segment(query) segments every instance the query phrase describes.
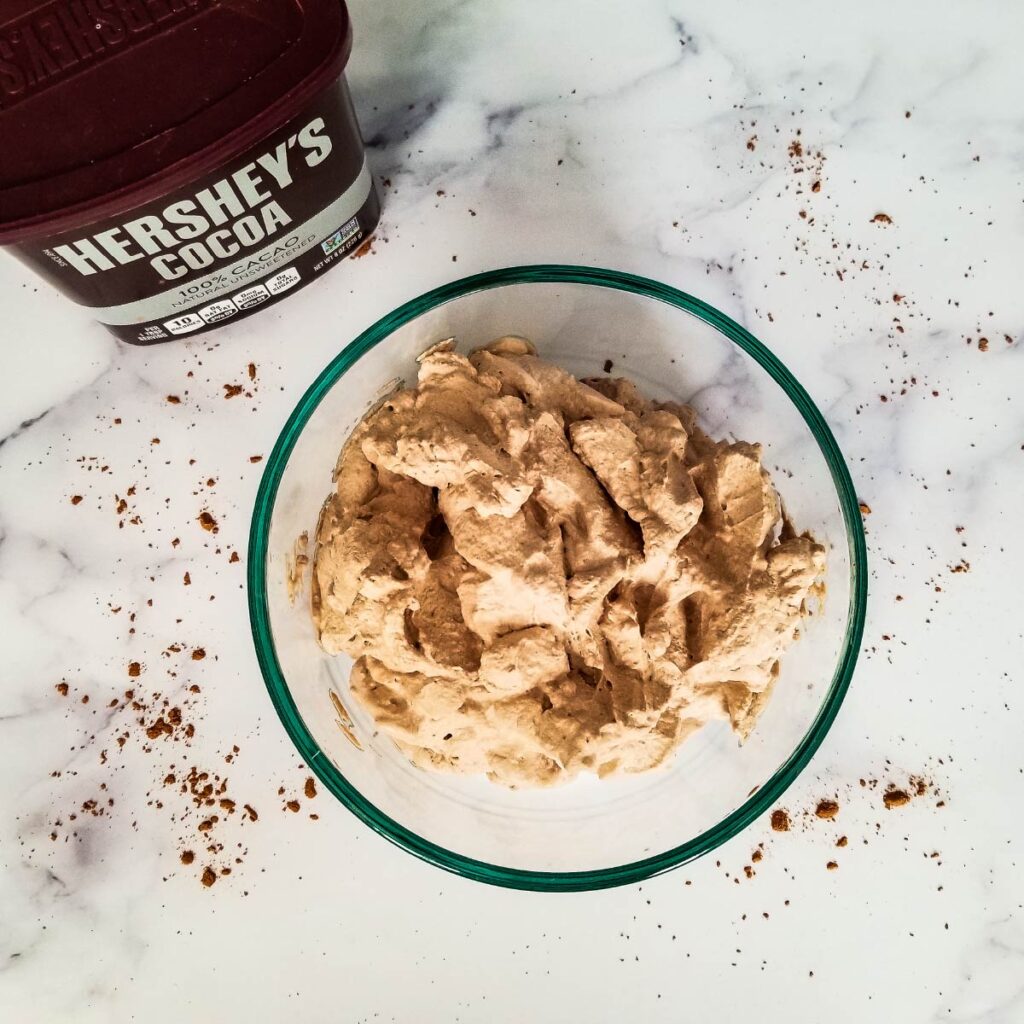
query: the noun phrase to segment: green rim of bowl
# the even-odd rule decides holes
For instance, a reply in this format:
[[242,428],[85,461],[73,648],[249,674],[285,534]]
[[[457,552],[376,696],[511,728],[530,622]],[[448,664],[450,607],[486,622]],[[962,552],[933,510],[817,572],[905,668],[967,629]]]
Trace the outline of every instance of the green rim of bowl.
[[[863,633],[867,595],[866,547],[856,491],[835,438],[806,391],[773,353],[734,320],[695,297],[657,281],[617,271],[568,265],[543,264],[505,268],[478,274],[440,286],[400,306],[367,329],[334,358],[304,394],[285,425],[268,460],[257,494],[249,539],[247,575],[250,622],[259,665],[277,713],[300,754],[325,787],[369,827],[399,847],[432,864],[465,877],[495,885],[535,891],[585,891],[638,882],[702,856],[731,838],[777,801],[811,759],[834,721],[851,681]],[[687,842],[656,856],[615,867],[580,872],[543,872],[520,870],[472,859],[436,845],[410,831],[365,799],[319,749],[294,703],[276,654],[268,614],[266,568],[270,521],[280,481],[294,445],[321,399],[360,357],[406,323],[451,300],[485,289],[524,283],[565,283],[591,285],[637,294],[672,305],[708,323],[750,355],[786,392],[811,430],[828,465],[838,493],[848,540],[852,583],[848,623],[841,658],[817,716],[798,746],[767,782],[721,822]]]

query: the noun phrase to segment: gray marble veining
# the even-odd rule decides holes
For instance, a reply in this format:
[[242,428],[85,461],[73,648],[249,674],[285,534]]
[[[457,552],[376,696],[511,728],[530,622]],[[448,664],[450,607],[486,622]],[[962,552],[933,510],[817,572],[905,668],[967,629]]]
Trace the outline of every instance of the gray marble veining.
[[[0,1019],[13,1022],[172,1021],[593,1021],[1024,1021],[1022,617],[1016,581],[1024,576],[1024,293],[1019,286],[1024,156],[1019,64],[1024,8],[1010,0],[966,7],[868,2],[848,7],[635,1],[356,3],[351,81],[385,206],[374,250],[269,312],[206,338],[143,350],[122,346],[10,260],[0,262],[0,767]],[[250,645],[243,587],[248,518],[265,455],[300,393],[340,346],[395,305],[437,284],[481,269],[526,262],[581,262],[644,273],[695,293],[740,320],[788,364],[830,420],[870,514],[871,600],[862,658],[846,704],[820,752],[784,801],[795,827],[783,835],[761,820],[712,856],[638,887],[560,898],[494,890],[445,875],[386,845],[326,796],[305,798],[303,770],[266,697]],[[230,777],[226,796],[259,810],[258,822],[228,811],[215,836],[240,863],[208,889],[178,855],[205,842],[194,806],[164,779],[194,766]],[[196,731],[190,748],[146,740],[122,694],[131,687],[183,703]],[[905,807],[886,810],[881,792],[916,775],[929,785]],[[838,797],[841,813],[829,823],[804,814],[823,796]],[[196,523],[205,508],[219,520],[215,536]],[[251,391],[226,400],[225,384]]]

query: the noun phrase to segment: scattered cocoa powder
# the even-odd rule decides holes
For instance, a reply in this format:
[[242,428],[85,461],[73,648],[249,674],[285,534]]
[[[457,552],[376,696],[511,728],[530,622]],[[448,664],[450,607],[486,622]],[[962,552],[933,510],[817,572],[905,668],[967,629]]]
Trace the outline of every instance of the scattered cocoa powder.
[[72,505],[77,505],[83,501],[83,496],[78,494],[74,494],[70,499]]
[[888,225],[893,223],[892,219],[887,213],[878,212],[871,219],[871,223],[879,223]]
[[136,678],[140,676],[141,672],[141,663],[134,661],[129,663],[127,671],[129,677]]
[[230,399],[242,394],[244,389],[242,385],[234,384],[224,384],[223,387],[225,392],[224,399]]
[[827,870],[832,871],[837,870],[839,865],[836,861],[829,861],[826,865]]
[[779,832],[785,832],[790,830],[790,819],[786,810],[782,809],[777,809],[771,813],[771,826],[774,831]]
[[[197,858],[191,843],[198,836],[212,837],[214,828],[223,827],[222,815],[233,815],[236,802],[226,795],[228,780],[213,772],[204,771],[195,765],[177,770],[174,763],[168,764],[162,751],[171,751],[178,742],[185,747],[195,734],[195,724],[185,718],[193,713],[194,696],[201,689],[193,684],[186,688],[186,696],[176,704],[159,692],[146,693],[140,686],[125,689],[122,700],[115,698],[107,705],[114,715],[128,716],[115,724],[117,749],[123,750],[134,735],[141,738],[140,751],[157,760],[159,791],[147,793],[147,806],[168,813],[181,830],[179,859],[184,867],[190,866]],[[72,811],[54,821],[53,843],[59,839],[61,827],[67,829],[65,840],[82,841],[74,823],[85,816],[103,817],[114,807],[114,797],[86,799]],[[172,642],[163,649],[165,657],[180,654],[187,649],[182,643]],[[216,858],[224,852],[224,842],[211,841],[204,849]],[[234,864],[243,864],[246,851],[240,842],[232,852]],[[129,676],[142,676],[142,663],[134,662],[129,665]],[[232,872],[212,863],[208,870],[219,877]],[[66,696],[70,689],[66,682],[56,685],[57,692]],[[100,752],[99,764],[108,764],[107,749]],[[210,885],[209,875],[205,869],[200,877],[204,885]],[[235,744],[227,758],[232,759],[241,749]],[[221,815],[208,813],[211,807],[218,807]],[[249,818],[256,821],[254,809]],[[107,790],[105,781],[99,789]]]
[[191,657],[193,661],[198,661],[202,660],[206,657],[206,653],[204,648],[199,647],[194,649],[191,653]]
[[300,804],[298,800],[289,800],[285,805],[289,811],[297,813],[300,809]]
[[203,885],[210,888],[217,880],[217,876],[212,867],[206,866],[204,868],[201,880]]
[[314,779],[312,777],[308,777],[305,782],[304,791],[305,797],[308,799],[314,799],[317,795],[317,791]]
[[219,523],[209,511],[203,510],[198,517],[198,521],[204,530],[216,534],[219,530]]

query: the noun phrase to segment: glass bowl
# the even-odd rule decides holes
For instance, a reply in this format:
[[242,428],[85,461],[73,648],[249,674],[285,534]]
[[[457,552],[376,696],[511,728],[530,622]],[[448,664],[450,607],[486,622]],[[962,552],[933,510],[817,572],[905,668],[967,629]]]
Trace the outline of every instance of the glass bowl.
[[[731,837],[772,805],[809,761],[833,722],[849,684],[859,649],[866,602],[866,552],[857,499],[845,462],[824,419],[794,376],[742,326],[700,300],[653,280],[607,270],[554,264],[496,270],[449,283],[401,306],[364,331],[327,366],[297,404],[269,457],[256,499],[250,537],[248,571],[250,617],[257,656],[274,706],[303,759],[330,792],[379,834],[432,864],[491,884],[545,891],[596,889],[644,879],[707,853]],[[309,612],[308,572],[299,598],[290,597],[289,583],[296,541],[305,530],[312,539],[342,443],[366,411],[398,383],[416,381],[416,356],[437,340],[454,335],[462,352],[507,333],[533,339],[541,355],[581,377],[610,372],[632,378],[649,398],[692,403],[710,435],[762,442],[763,459],[798,529],[811,531],[827,550],[826,598],[784,658],[778,685],[752,735],[741,745],[725,722],[708,725],[685,741],[667,769],[605,781],[586,776],[550,790],[509,790],[484,779],[427,772],[413,766],[348,694],[349,658],[327,656],[317,644]]]

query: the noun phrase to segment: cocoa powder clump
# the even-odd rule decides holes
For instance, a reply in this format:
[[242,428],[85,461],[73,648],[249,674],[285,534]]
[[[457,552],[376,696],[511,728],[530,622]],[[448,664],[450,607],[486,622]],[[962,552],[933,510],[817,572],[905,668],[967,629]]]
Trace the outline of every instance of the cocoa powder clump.
[[899,789],[890,789],[885,792],[883,796],[883,801],[886,808],[891,809],[906,805],[910,800],[910,796],[905,790]]
[[821,819],[830,820],[835,818],[839,811],[839,805],[835,800],[823,799],[817,805],[815,812],[816,816]]

